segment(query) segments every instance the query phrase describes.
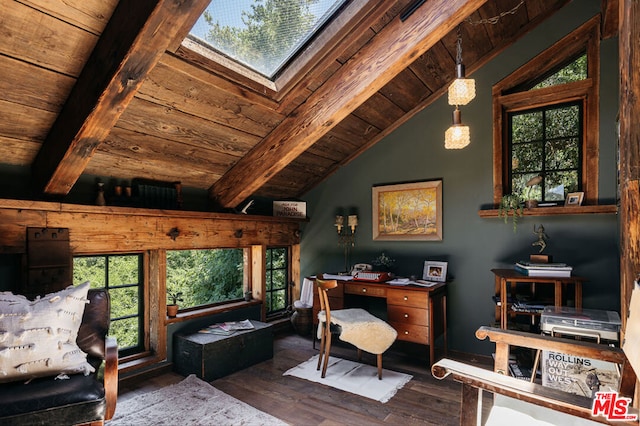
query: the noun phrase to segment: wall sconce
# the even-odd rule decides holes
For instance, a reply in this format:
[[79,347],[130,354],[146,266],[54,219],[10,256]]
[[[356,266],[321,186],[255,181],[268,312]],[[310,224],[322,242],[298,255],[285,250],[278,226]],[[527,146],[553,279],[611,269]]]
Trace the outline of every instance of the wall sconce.
[[355,236],[356,228],[358,225],[358,218],[356,214],[347,216],[347,225],[345,228],[344,215],[336,215],[334,226],[336,227],[338,236],[338,245],[344,247],[345,265],[345,273],[349,273],[349,261],[350,249],[355,246]]
[[461,111],[457,107],[453,112],[453,125],[447,129],[445,133],[445,149],[460,149],[466,147],[470,142],[470,131],[469,127],[462,124],[461,117]]

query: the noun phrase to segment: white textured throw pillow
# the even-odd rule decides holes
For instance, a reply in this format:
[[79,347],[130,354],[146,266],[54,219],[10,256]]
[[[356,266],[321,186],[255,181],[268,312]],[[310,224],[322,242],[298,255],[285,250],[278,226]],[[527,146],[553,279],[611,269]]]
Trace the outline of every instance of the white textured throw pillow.
[[85,307],[88,302],[87,296],[89,281],[77,286],[71,286],[63,290],[32,301],[21,295],[15,295],[9,292],[0,292],[0,383],[61,374],[81,373],[88,374],[95,370],[86,360],[87,355],[75,344]]

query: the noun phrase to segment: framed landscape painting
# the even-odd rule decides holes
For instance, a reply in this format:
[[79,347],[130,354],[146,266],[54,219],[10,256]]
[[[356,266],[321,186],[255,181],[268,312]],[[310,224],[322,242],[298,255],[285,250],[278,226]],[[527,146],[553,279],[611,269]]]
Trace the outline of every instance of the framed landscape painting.
[[422,182],[377,186],[372,187],[372,206],[373,240],[427,240],[438,241],[442,240],[442,179]]

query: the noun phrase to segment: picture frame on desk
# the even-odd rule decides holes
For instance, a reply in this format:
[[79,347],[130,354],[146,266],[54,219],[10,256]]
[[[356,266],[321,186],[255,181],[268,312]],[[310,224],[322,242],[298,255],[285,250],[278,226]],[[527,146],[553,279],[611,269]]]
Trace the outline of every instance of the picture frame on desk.
[[425,261],[424,265],[423,274],[423,280],[441,282],[445,282],[446,280],[448,263],[440,261]]
[[372,188],[372,210],[373,240],[418,241],[442,241],[442,179],[387,185],[377,185]]

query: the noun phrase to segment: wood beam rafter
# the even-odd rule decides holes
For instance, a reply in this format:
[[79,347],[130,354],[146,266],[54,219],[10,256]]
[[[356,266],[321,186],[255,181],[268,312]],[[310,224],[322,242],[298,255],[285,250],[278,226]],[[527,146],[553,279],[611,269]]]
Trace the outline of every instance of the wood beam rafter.
[[240,160],[218,181],[209,188],[209,196],[225,207],[234,207],[254,192],[366,100],[439,40],[465,18],[484,4],[486,0],[432,0],[421,6],[404,23],[397,18],[383,29],[377,36],[337,72],[302,105],[284,121],[247,155]]
[[640,77],[637,71],[640,67],[640,51],[637,47],[637,41],[640,37],[640,3],[636,0],[620,0],[619,11],[620,32],[619,37],[620,101],[619,131],[620,191],[621,262],[620,268],[621,276],[621,313],[624,331],[629,310],[629,303],[635,280],[640,280],[640,128],[637,124],[637,118],[640,113]]
[[182,38],[208,5],[209,0],[122,0],[118,5],[88,60],[60,113],[45,140],[32,165],[34,190],[53,196],[67,195],[77,181],[99,145],[107,136],[149,73],[176,38]]
[[606,39],[617,36],[619,28],[619,0],[602,0],[601,4],[602,16],[602,27],[601,31],[603,39]]

